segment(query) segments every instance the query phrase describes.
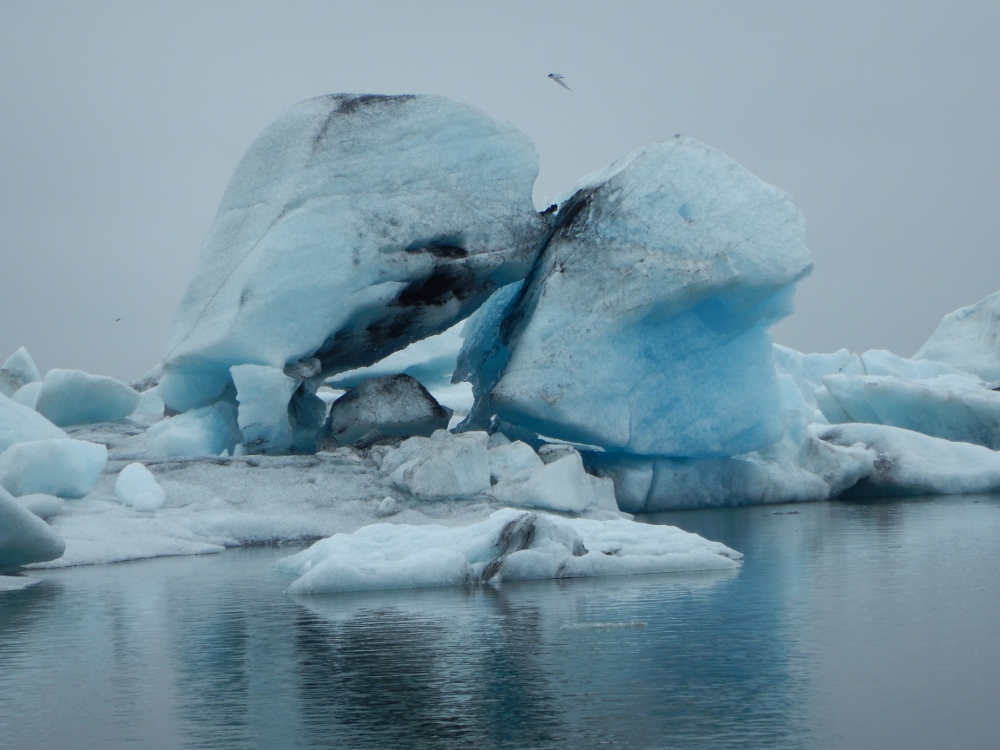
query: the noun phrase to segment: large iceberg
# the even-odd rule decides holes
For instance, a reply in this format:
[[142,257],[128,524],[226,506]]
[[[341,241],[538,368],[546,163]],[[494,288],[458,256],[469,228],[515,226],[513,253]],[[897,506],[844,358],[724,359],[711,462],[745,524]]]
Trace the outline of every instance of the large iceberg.
[[549,230],[547,221],[533,210],[531,195],[538,160],[531,142],[520,131],[469,106],[436,96],[331,95],[302,102],[285,111],[259,135],[237,168],[206,239],[197,271],[176,314],[158,391],[169,410],[188,411],[231,396],[231,366],[256,365],[275,368],[300,381],[373,364],[413,341],[441,332],[476,309],[495,289],[525,276]]
[[273,565],[276,570],[300,577],[289,586],[288,593],[301,594],[443,586],[503,581],[735,568],[742,555],[724,546],[670,526],[645,525],[622,519],[606,521],[565,519],[545,514],[505,509],[493,513],[487,520],[464,527],[452,528],[434,525],[419,526],[376,524],[365,527],[352,534],[337,534]]
[[556,215],[556,230],[520,292],[506,292],[468,335],[460,366],[478,371],[473,382],[478,401],[472,425],[480,429],[494,412],[500,420],[548,436],[626,453],[686,457],[730,456],[757,450],[780,440],[786,425],[767,328],[790,312],[795,283],[811,270],[802,215],[787,194],[759,180],[724,154],[689,138],[679,137],[638,151],[582,182]]

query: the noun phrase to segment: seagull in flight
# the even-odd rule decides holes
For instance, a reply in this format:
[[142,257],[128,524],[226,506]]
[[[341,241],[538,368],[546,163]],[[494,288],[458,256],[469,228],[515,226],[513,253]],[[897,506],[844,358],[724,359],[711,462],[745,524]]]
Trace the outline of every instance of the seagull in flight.
[[548,78],[552,79],[556,83],[566,89],[571,91],[570,87],[563,81],[564,77],[563,75],[556,73],[548,73]]

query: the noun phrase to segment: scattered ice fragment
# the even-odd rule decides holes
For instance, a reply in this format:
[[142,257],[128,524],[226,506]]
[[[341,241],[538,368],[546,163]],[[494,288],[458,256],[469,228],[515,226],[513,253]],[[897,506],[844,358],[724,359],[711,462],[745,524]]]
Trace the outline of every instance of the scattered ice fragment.
[[543,467],[544,463],[530,446],[521,441],[508,442],[494,447],[489,447],[488,457],[492,481],[497,482],[508,480],[519,474]]
[[114,489],[116,497],[124,504],[141,511],[152,511],[161,507],[165,500],[166,494],[153,475],[142,463],[134,462],[123,468],[116,479]]
[[0,455],[0,484],[13,495],[49,494],[64,498],[82,498],[90,492],[106,465],[108,453],[106,446],[80,440],[64,439],[49,439],[19,443],[11,446]]
[[387,496],[380,501],[376,510],[376,515],[380,517],[385,517],[393,515],[398,512],[397,501],[391,496]]
[[[580,453],[573,452],[545,465],[539,458],[537,467],[520,473],[499,482],[492,491],[501,503],[523,507],[538,508],[555,511],[579,513],[589,509],[618,510],[614,500],[613,485],[609,480],[600,480],[585,473]],[[610,505],[606,493],[599,496],[596,490],[603,488],[603,484],[595,486],[595,482],[606,482],[611,486]]]
[[288,589],[289,593],[304,594],[443,586],[500,581],[737,568],[740,553],[674,527],[637,523],[623,519],[606,521],[564,518],[506,508],[493,513],[487,520],[461,527],[373,524],[350,534],[336,534],[291,557],[275,562],[274,570],[300,576]]
[[129,416],[138,406],[139,394],[127,385],[110,377],[93,375],[75,370],[52,369],[46,373],[35,406],[37,411],[57,425],[62,426],[119,420]]
[[33,563],[50,561],[59,558],[65,550],[65,545],[62,539],[51,529],[47,523],[26,508],[8,492],[0,486],[0,571],[10,570]]
[[429,438],[411,437],[384,457],[381,469],[397,487],[422,500],[453,500],[471,497],[491,488],[490,471],[486,445],[488,436],[482,432],[472,432],[454,435],[440,429]]

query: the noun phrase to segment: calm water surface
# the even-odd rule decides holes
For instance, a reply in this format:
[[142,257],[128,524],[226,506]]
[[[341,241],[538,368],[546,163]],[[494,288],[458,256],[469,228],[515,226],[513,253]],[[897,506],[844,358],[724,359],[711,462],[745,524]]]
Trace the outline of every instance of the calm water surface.
[[1000,496],[968,496],[878,503],[837,503],[670,513],[644,519],[681,526],[745,552],[745,565],[737,572],[527,583],[484,588],[293,598],[282,593],[289,580],[269,571],[268,564],[298,548],[233,550],[224,554],[32,573],[44,581],[21,591],[0,592],[0,748],[41,748],[535,748],[990,748],[1000,739]]

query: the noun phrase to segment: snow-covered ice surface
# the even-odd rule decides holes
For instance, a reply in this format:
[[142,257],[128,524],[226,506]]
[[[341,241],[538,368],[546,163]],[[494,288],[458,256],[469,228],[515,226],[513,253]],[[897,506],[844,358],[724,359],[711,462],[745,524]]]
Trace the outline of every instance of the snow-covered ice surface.
[[41,376],[32,358],[25,348],[21,347],[8,358],[0,369],[0,395],[11,396],[18,390],[24,386],[41,380]]
[[274,569],[300,577],[289,586],[288,593],[309,594],[367,590],[431,587],[497,581],[725,569],[737,567],[741,555],[723,545],[673,527],[642,524],[623,519],[604,521],[569,519],[507,508],[494,512],[487,520],[461,527],[390,525],[370,525],[352,534],[337,534],[273,565]]
[[[43,566],[53,567],[110,562],[149,557],[217,552],[229,546],[314,539],[347,532],[390,517],[393,524],[460,526],[479,521],[508,503],[499,498],[491,482],[486,436],[482,433],[440,434],[436,438],[413,438],[398,449],[383,445],[361,450],[347,447],[314,455],[160,456],[150,450],[146,424],[128,421],[68,427],[73,439],[108,445],[108,463],[93,490],[84,498],[67,500],[58,514],[50,518],[51,529],[66,541],[65,555]],[[165,494],[163,505],[149,512],[125,506],[114,490],[122,470],[136,461],[145,465]],[[481,452],[480,459],[453,465],[462,476],[439,475],[432,470],[433,461],[445,455]],[[608,510],[606,493],[603,503],[586,508],[584,516],[603,520],[625,516]],[[451,482],[470,481],[461,494]],[[413,470],[423,460],[425,468]]]
[[227,389],[232,365],[253,364],[292,369],[315,358],[323,375],[371,365],[416,340],[444,331],[478,307],[495,288],[524,277],[550,228],[534,209],[530,196],[538,168],[536,151],[526,135],[470,106],[435,96],[340,95],[315,98],[292,106],[271,123],[251,145],[232,178],[207,237],[197,271],[176,314],[159,391],[168,406],[180,412],[214,403]]
[[801,212],[784,192],[762,182],[723,153],[688,138],[680,137],[639,150],[601,172],[582,180],[556,216],[556,230],[500,326],[494,310],[480,318],[479,325],[495,328],[469,332],[468,345],[479,350],[479,371],[476,398],[491,400],[474,411],[481,420],[495,412],[503,421],[555,438],[630,453],[684,457],[733,456],[762,448],[782,438],[784,418],[767,327],[789,314],[795,283],[812,269]]

